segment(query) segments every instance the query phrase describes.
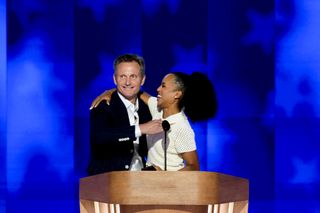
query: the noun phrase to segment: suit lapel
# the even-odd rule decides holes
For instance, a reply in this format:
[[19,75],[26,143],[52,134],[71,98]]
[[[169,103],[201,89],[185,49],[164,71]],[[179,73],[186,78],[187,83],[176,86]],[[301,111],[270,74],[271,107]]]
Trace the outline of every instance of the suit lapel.
[[118,118],[120,122],[118,123],[125,123],[129,125],[130,125],[129,118],[127,110],[125,106],[121,100],[117,92],[114,92],[112,95],[110,103],[110,106],[117,116],[117,120]]

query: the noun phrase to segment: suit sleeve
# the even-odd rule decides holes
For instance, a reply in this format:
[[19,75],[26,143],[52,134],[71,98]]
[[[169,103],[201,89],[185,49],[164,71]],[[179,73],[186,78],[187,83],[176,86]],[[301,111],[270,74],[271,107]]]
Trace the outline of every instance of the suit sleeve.
[[128,118],[127,114],[112,111],[109,106],[105,102],[101,102],[98,107],[91,110],[90,113],[90,133],[91,143],[96,144],[116,144],[135,140],[135,127],[129,125],[129,122],[125,122]]

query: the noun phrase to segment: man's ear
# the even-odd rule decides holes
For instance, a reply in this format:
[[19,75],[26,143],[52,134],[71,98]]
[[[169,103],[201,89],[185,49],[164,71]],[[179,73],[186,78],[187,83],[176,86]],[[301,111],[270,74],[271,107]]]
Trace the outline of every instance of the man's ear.
[[114,84],[117,85],[116,80],[115,74],[114,73],[113,78]]
[[146,76],[144,75],[143,77],[140,85],[143,86],[145,82]]

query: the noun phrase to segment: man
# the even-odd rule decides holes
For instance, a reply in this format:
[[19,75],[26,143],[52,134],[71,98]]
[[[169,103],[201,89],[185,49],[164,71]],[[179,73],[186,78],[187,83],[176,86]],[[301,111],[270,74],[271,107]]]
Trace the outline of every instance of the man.
[[93,175],[111,171],[128,170],[141,170],[141,167],[145,166],[145,160],[148,151],[145,134],[154,134],[162,131],[161,120],[155,120],[151,121],[151,116],[147,106],[138,96],[141,87],[144,83],[146,77],[145,72],[144,61],[142,57],[132,54],[118,56],[114,62],[114,73],[113,78],[117,91],[112,94],[111,102],[107,104],[105,101],[100,102],[98,106],[90,110],[90,134],[91,156],[88,171],[88,175]]

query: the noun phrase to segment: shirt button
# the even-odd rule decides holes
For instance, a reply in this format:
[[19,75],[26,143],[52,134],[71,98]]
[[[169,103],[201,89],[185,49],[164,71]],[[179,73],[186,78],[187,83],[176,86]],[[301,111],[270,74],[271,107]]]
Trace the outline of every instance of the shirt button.
[[125,165],[125,169],[129,169],[129,165]]

